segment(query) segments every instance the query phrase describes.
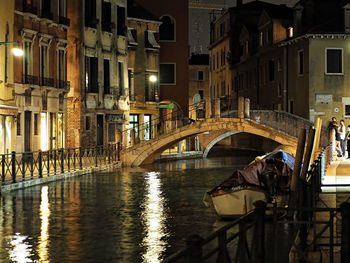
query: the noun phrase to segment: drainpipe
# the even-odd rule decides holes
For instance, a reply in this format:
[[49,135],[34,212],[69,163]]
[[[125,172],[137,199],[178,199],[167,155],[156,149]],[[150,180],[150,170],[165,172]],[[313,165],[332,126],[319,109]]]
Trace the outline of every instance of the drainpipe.
[[283,109],[286,113],[288,110],[288,46],[286,45],[283,51],[284,61],[283,69],[284,73],[283,94],[282,93],[283,98]]

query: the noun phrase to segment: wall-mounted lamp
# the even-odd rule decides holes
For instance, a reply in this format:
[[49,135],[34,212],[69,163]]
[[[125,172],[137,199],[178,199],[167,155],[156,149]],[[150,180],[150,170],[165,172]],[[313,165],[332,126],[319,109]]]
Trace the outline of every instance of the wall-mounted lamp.
[[153,83],[157,82],[158,79],[157,76],[152,74],[152,75],[149,76],[149,81]]

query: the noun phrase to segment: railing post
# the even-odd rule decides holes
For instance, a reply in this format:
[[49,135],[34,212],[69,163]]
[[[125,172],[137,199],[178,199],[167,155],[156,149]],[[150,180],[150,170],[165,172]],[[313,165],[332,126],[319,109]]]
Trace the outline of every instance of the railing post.
[[111,145],[108,144],[107,146],[108,160],[109,165],[111,162],[111,157],[110,153]]
[[22,181],[26,180],[25,179],[25,162],[24,153],[22,153],[22,161],[21,159],[22,163],[21,161],[22,165]]
[[42,178],[42,152],[43,151],[39,150],[38,155],[38,166],[39,178]]
[[54,157],[54,173],[56,176],[57,170],[57,153],[56,148],[54,151],[53,149]]
[[2,154],[1,163],[2,161],[2,182],[5,182],[5,154]]
[[61,161],[60,165],[61,167],[61,172],[63,175],[64,171],[64,150],[65,149],[61,148],[61,159],[60,157]]
[[346,263],[350,262],[350,203],[346,202],[347,203],[343,203],[340,205],[342,220],[342,224],[341,243],[341,263]]
[[51,151],[49,151],[51,150],[47,151],[47,175],[49,178],[50,172],[50,157]]
[[67,169],[69,173],[70,171],[70,150],[68,147],[67,152]]
[[202,244],[203,238],[198,235],[194,234],[187,237],[186,242],[187,247],[190,247],[191,249],[187,255],[186,254],[185,262],[188,263],[198,263],[202,262]]
[[117,149],[117,161],[120,161],[120,152],[121,146],[120,142],[118,142]]
[[98,165],[98,154],[97,149],[98,151],[99,146],[95,146],[95,167],[99,166]]
[[230,263],[230,260],[229,255],[227,251],[227,247],[226,245],[227,239],[227,235],[226,231],[221,233],[220,233],[218,237],[218,256],[216,262],[225,263]]
[[249,252],[247,251],[247,247],[246,228],[246,222],[243,220],[239,222],[239,241],[238,239],[236,262],[245,263],[249,263],[250,261],[249,256]]
[[76,150],[77,149],[73,148],[73,162],[74,172],[76,169]]
[[[16,183],[16,152],[14,151],[12,151],[11,156],[12,172],[12,183]],[[22,157],[23,159],[23,156]]]
[[255,221],[256,219],[255,228],[252,252],[252,263],[264,263],[265,255],[265,226],[264,222],[265,218],[266,203],[265,202],[260,200],[261,201],[256,201],[254,204],[256,208],[255,209]]
[[79,164],[81,171],[82,169],[82,147],[79,147]]

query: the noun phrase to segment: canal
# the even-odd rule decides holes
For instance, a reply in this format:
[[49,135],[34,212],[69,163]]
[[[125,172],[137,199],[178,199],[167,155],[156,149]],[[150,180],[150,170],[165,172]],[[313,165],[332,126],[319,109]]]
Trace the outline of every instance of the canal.
[[164,257],[176,251],[184,246],[186,237],[190,234],[198,234],[206,236],[222,224],[211,209],[206,208],[202,203],[203,194],[229,176],[235,169],[242,168],[254,158],[255,154],[246,153],[230,157],[217,157],[160,163],[148,168],[124,168],[114,172],[86,175],[31,188],[15,191],[1,196],[0,225],[0,262],[156,262],[160,262]]

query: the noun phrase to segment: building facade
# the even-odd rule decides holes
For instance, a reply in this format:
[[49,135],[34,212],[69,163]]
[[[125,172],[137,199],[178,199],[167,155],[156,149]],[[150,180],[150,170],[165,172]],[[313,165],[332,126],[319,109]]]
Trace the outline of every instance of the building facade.
[[13,64],[14,60],[20,59],[13,56],[10,51],[13,46],[12,44],[6,45],[5,42],[14,42],[14,15],[15,5],[14,1],[6,1],[0,10],[0,40],[2,43],[0,46],[1,57],[0,62],[0,154],[9,153],[16,150],[16,123],[18,110],[15,101],[13,94],[14,81],[13,70],[14,69]]
[[153,124],[159,117],[159,58],[160,46],[158,42],[159,36],[159,27],[161,23],[158,18],[153,15],[134,1],[129,1],[128,10],[128,73],[130,101],[130,112],[129,127],[135,130],[135,138],[142,140],[148,140],[156,136],[157,129]]
[[81,1],[68,1],[68,14],[72,21],[68,37],[69,42],[68,51],[68,80],[72,81],[71,90],[68,96],[68,124],[70,128],[67,135],[67,145],[71,147],[104,145],[124,140],[122,132],[128,127],[129,113],[129,99],[127,57],[127,0],[100,1],[94,0]]
[[174,109],[179,109],[183,111],[184,115],[188,114],[187,110],[188,106],[188,85],[189,81],[188,68],[189,53],[188,28],[188,1],[186,0],[173,1],[151,0],[134,0],[145,8],[152,11],[153,14],[157,16],[162,23],[159,29],[159,42],[160,46],[159,69],[160,93],[159,95],[161,103],[173,103],[177,107]]
[[66,133],[66,122],[67,114],[66,107],[67,95],[70,86],[66,79],[67,69],[66,63],[67,35],[69,27],[69,21],[67,17],[66,0],[15,0],[14,5],[14,21],[9,27],[13,27],[13,41],[18,41],[24,52],[23,57],[14,59],[12,73],[14,82],[7,85],[12,89],[18,113],[16,117],[16,141],[14,150],[18,152],[55,149],[65,147]]

